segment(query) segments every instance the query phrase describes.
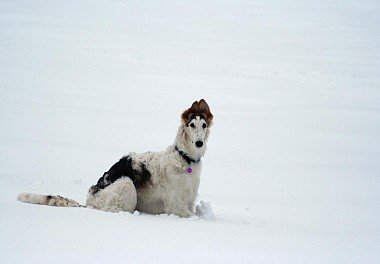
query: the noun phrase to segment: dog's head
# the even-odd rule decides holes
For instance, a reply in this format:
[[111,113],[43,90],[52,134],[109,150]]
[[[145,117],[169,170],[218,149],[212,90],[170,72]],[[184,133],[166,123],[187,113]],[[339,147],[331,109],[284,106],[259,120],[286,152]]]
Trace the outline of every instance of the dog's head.
[[213,116],[208,105],[204,99],[201,99],[199,102],[195,101],[190,108],[184,111],[181,116],[181,121],[185,128],[185,133],[187,136],[189,141],[191,141],[191,146],[195,152],[204,152],[207,139],[209,135],[209,129],[212,125],[213,120]]

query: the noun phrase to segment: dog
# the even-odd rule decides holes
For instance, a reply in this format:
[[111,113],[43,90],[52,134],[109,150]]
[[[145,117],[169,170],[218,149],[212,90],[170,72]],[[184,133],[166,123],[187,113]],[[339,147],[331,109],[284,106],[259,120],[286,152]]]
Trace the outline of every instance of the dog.
[[205,155],[206,145],[213,122],[213,116],[206,101],[202,98],[199,102],[195,101],[190,108],[184,111],[181,116],[181,122],[174,143],[162,152],[131,153],[123,157],[108,170],[88,191],[86,206],[82,206],[74,200],[58,196],[23,193],[19,195],[18,200],[29,203],[65,207],[84,207],[113,212],[125,211],[133,213],[135,210],[151,214],[172,214],[182,217],[190,217],[194,215],[195,205],[195,200],[198,194],[202,162],[201,158]]

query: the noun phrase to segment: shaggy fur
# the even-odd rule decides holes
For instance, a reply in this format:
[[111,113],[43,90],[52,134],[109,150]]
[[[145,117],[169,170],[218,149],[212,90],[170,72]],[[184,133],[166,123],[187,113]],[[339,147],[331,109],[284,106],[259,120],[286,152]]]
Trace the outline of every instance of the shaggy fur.
[[80,207],[79,203],[71,199],[66,198],[58,195],[56,196],[46,195],[42,195],[26,193],[22,193],[18,196],[18,200],[27,203],[37,204],[61,207]]
[[137,199],[136,189],[131,179],[127,177],[124,177],[117,180],[102,191],[97,192],[94,194],[89,191],[86,204],[90,208],[113,212],[124,211],[132,212],[136,209]]
[[[178,129],[174,143],[163,152],[130,153],[112,166],[109,171],[105,172],[95,185],[89,189],[86,206],[92,208],[111,212],[124,211],[132,212],[136,210],[153,214],[173,214],[183,217],[191,217],[194,213],[194,204],[198,191],[202,163],[201,159],[206,151],[206,146],[213,120],[213,116],[208,105],[202,98],[199,102],[195,101],[190,108],[184,111],[181,116],[181,124]],[[19,201],[40,204],[62,206],[79,206],[78,202],[62,197],[31,194],[20,194]]]

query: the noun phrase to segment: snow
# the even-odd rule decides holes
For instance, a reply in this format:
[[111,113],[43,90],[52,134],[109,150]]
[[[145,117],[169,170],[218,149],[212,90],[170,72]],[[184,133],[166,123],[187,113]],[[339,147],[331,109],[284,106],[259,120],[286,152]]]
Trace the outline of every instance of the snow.
[[196,205],[196,208],[195,215],[198,216],[203,219],[208,220],[215,220],[215,216],[212,210],[212,208],[210,202],[200,201],[200,204]]
[[[3,188],[0,193],[1,263],[346,263],[380,263],[380,162],[380,4],[376,1],[119,1],[84,0],[50,1],[2,0],[0,4],[0,176]],[[206,98],[215,117],[202,172],[199,202],[204,214],[187,219],[174,216],[101,212],[83,208],[59,208],[25,204],[15,201],[20,192],[58,194],[85,203],[87,189],[120,157],[131,151],[141,152],[162,150],[174,141],[180,113],[199,98]]]

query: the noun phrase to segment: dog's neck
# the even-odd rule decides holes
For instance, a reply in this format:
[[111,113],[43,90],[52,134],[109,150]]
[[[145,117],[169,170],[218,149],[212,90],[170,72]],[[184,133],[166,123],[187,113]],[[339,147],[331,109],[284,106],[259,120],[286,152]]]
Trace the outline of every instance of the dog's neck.
[[181,125],[178,129],[177,135],[174,143],[174,147],[177,147],[177,149],[189,157],[194,160],[199,160],[203,157],[205,153],[206,147],[204,147],[201,149],[196,149],[193,142],[191,142],[191,138],[186,132],[184,125],[181,124]]
[[175,144],[174,148],[176,152],[177,151],[182,158],[190,165],[195,163],[199,163],[201,160],[200,158],[196,160],[190,157],[185,153],[183,151],[179,150],[177,146]]

